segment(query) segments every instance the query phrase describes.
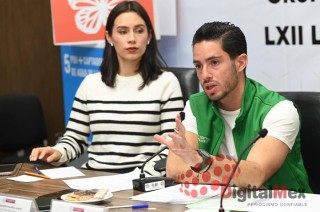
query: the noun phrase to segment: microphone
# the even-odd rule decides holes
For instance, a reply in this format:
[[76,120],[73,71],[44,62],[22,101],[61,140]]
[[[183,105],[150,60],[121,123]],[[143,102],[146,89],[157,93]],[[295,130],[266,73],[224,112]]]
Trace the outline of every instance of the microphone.
[[267,135],[268,131],[267,129],[264,129],[260,130],[256,138],[253,139],[242,152],[239,158],[228,179],[228,181],[225,186],[220,198],[220,205],[219,212],[224,212],[223,203],[223,198],[226,191],[227,187],[232,179],[235,172],[244,154],[249,148],[251,146],[255,143],[258,139],[263,138]]
[[[166,146],[164,147],[154,154],[144,162],[141,168],[140,177],[137,179],[133,179],[133,188],[134,190],[143,191],[151,191],[167,187],[172,186],[173,186],[175,181],[174,180],[173,178],[163,177],[145,177],[144,170],[145,165],[152,159],[158,155],[168,147]],[[185,113],[184,112],[180,112],[180,117],[182,122],[183,121],[185,117]]]
[[144,167],[146,163],[159,154],[166,149],[168,148],[166,147],[164,147],[157,152],[145,161],[141,168],[140,178],[134,179],[133,180],[133,189],[136,190],[145,192],[146,191],[151,191],[167,187],[174,185],[174,179],[166,177],[145,177],[144,171]]

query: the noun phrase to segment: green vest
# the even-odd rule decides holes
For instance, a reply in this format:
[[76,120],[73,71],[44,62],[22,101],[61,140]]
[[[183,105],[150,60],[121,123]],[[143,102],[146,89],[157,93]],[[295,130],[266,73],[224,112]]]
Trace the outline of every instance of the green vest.
[[[244,94],[242,98],[242,105],[239,116],[235,119],[235,126],[232,132],[238,157],[247,146],[257,135],[262,128],[263,121],[272,107],[281,101],[285,100],[285,98],[277,93],[269,90],[254,80],[247,78],[246,81]],[[193,94],[190,98],[190,105],[193,114],[196,118],[198,133],[199,148],[204,149],[213,155],[217,155],[221,144],[225,136],[225,128],[224,123],[218,109],[216,102],[210,100],[204,92]],[[299,131],[291,151],[288,155],[282,167],[270,178],[263,185],[272,190],[277,187],[307,193],[312,193],[308,183],[308,177],[304,167],[300,149],[300,133]],[[245,160],[251,148],[251,146],[242,159]]]

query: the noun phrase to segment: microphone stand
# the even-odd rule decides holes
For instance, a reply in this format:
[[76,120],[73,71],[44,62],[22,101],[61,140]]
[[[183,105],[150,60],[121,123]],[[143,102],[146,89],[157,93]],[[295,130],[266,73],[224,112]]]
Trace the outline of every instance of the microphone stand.
[[144,169],[145,165],[152,159],[156,156],[158,155],[163,151],[169,147],[166,146],[164,147],[157,152],[146,160],[143,164],[141,168],[140,177],[141,178],[145,178]]
[[[137,179],[133,179],[133,188],[134,190],[145,191],[150,191],[162,188],[167,187],[174,185],[175,182],[174,179],[166,177],[145,177],[144,170],[144,168],[147,163],[148,162],[163,151],[169,147],[166,146],[162,148],[161,149],[146,160],[143,164],[141,168],[141,170],[140,177]],[[185,113],[184,112],[180,112],[180,117],[182,122],[183,121],[185,117]]]
[[144,171],[144,167],[148,161],[149,161],[153,158],[158,155],[168,147],[165,146],[145,161],[141,168],[141,170],[140,177],[132,180],[134,190],[143,191],[150,191],[159,189],[171,186],[173,186],[175,182],[174,179],[166,177],[145,177]]
[[228,179],[228,181],[225,186],[220,198],[220,205],[219,212],[223,212],[225,211],[223,207],[223,198],[226,191],[227,187],[231,181],[231,180],[233,177],[236,170],[239,165],[242,158],[244,154],[258,139],[263,138],[267,135],[268,132],[267,129],[262,129],[261,131],[260,129],[258,136],[251,142],[247,146],[242,152],[237,162]]

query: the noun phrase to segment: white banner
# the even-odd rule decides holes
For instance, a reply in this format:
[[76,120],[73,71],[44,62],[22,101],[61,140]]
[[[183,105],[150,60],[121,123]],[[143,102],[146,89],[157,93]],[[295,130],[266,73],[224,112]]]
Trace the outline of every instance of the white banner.
[[320,91],[320,0],[267,0],[263,1],[259,0],[203,0],[199,1],[191,0],[177,0],[177,36],[160,40],[160,49],[169,66],[192,67],[192,49],[191,44],[193,35],[198,28],[205,22],[219,21],[229,21],[240,27],[243,31],[247,39],[248,47],[249,62],[247,70],[247,76],[257,80],[271,89],[281,91],[296,91],[300,90],[307,91]]

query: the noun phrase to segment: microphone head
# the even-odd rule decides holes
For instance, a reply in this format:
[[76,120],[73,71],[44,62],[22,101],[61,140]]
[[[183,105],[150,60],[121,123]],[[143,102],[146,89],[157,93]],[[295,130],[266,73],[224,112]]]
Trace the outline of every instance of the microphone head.
[[264,138],[267,134],[268,132],[268,130],[264,128],[265,129],[261,129],[259,133],[260,137]]
[[180,112],[180,117],[182,122],[185,118],[185,113],[184,112]]

